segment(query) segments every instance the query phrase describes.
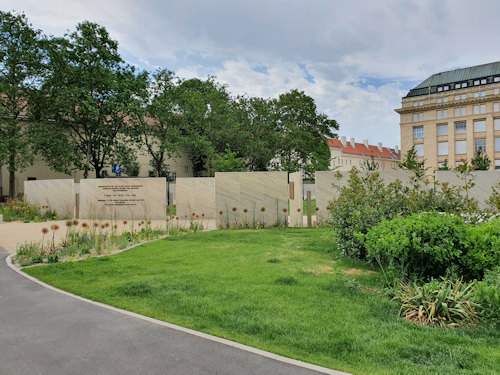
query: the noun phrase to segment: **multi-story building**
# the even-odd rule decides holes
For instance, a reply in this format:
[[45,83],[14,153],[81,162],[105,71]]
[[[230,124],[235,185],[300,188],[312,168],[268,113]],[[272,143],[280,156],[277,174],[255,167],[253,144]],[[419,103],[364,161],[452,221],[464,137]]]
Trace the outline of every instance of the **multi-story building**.
[[413,145],[418,156],[424,159],[427,167],[437,169],[447,162],[449,167],[454,168],[465,160],[470,161],[478,150],[484,152],[492,162],[490,170],[500,170],[500,62],[497,62],[434,74],[411,90],[402,100],[401,108],[394,110],[400,115],[401,149],[403,156]]
[[364,140],[363,143],[356,143],[354,138],[350,138],[350,142],[345,138],[347,137],[343,136],[339,139],[328,139],[328,144],[330,148],[331,160],[330,165],[330,169],[345,171],[351,170],[354,166],[361,170],[366,169],[366,165],[372,161],[372,156],[374,162],[377,163],[379,170],[389,170],[397,168],[397,164],[400,160],[401,154],[397,146],[393,149],[382,146],[380,142],[376,145],[369,145],[368,140]]

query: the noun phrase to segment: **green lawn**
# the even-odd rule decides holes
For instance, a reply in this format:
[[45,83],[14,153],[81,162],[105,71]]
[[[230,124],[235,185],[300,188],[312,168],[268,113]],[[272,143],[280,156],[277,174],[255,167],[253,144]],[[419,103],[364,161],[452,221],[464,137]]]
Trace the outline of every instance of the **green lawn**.
[[289,229],[222,231],[182,235],[146,244],[116,255],[69,263],[29,268],[26,272],[54,286],[91,299],[290,357],[324,366],[358,374],[495,374],[500,362],[500,333],[490,327],[454,328],[430,328],[403,321],[396,316],[399,306],[381,293],[382,277],[364,264],[339,257],[332,245],[331,229]]

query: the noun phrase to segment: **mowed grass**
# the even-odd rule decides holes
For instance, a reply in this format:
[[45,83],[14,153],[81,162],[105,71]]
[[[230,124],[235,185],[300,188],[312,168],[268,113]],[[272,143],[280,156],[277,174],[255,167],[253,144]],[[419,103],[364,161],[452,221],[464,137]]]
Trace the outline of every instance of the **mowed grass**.
[[69,263],[29,268],[26,272],[54,286],[94,300],[290,357],[339,370],[360,374],[491,374],[498,373],[500,361],[500,333],[490,327],[483,326],[451,329],[423,327],[397,318],[399,306],[381,293],[382,279],[380,274],[363,263],[340,258],[334,248],[330,229],[289,229],[222,231],[184,235],[153,242],[116,255]]

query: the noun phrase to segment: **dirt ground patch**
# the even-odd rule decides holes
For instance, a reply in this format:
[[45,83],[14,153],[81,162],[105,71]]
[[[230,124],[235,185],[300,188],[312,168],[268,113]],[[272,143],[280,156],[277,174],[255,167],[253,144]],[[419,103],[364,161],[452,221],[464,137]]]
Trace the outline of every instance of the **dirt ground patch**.
[[376,272],[368,270],[364,270],[355,268],[350,268],[352,269],[342,270],[341,272],[348,275],[366,275],[375,274]]

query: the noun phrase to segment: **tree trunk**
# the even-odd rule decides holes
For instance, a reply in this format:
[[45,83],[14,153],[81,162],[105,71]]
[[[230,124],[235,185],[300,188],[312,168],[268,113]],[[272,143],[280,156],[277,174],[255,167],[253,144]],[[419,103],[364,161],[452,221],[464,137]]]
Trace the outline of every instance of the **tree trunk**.
[[15,155],[12,151],[9,156],[9,168],[8,166],[9,174],[9,197],[10,199],[14,199],[15,195]]

